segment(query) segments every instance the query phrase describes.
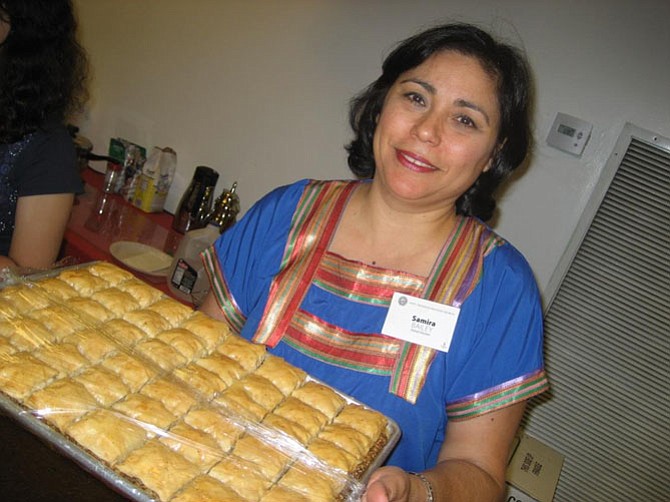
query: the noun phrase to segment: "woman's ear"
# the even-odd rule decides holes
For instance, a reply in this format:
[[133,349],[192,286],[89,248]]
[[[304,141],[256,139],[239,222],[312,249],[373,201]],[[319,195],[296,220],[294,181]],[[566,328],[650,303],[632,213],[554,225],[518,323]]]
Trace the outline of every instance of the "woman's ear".
[[500,155],[503,148],[506,143],[507,139],[505,138],[502,142],[497,145],[492,152],[488,162],[482,172],[487,172],[494,164],[498,159],[499,155]]

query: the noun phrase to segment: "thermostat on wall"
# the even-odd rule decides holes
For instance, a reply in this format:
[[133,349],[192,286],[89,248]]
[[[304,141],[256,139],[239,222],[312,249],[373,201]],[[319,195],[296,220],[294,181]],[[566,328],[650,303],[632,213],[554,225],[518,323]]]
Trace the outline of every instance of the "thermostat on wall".
[[547,143],[551,146],[574,155],[581,156],[592,130],[592,124],[572,116],[561,113],[557,113],[557,115],[547,138]]

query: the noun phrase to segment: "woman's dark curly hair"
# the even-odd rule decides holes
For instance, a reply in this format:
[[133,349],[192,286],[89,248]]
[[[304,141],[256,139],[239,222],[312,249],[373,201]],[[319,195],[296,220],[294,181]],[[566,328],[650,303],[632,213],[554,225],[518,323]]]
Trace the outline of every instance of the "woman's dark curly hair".
[[0,0],[0,17],[11,26],[5,42],[0,46],[0,142],[13,142],[51,122],[64,122],[69,114],[80,110],[86,98],[87,56],[76,39],[77,24],[70,0]]
[[478,217],[485,221],[492,217],[495,207],[493,193],[505,176],[520,165],[526,157],[531,144],[530,121],[531,81],[529,68],[524,56],[515,48],[496,41],[487,33],[473,25],[459,23],[437,26],[407,39],[399,44],[384,61],[381,76],[352,100],[348,119],[356,137],[346,147],[350,169],[358,178],[373,178],[375,171],[373,140],[377,119],[381,112],[388,92],[401,74],[420,65],[436,52],[453,51],[478,59],[482,66],[496,80],[501,118],[496,150],[492,164],[457,201],[456,210],[458,214]]

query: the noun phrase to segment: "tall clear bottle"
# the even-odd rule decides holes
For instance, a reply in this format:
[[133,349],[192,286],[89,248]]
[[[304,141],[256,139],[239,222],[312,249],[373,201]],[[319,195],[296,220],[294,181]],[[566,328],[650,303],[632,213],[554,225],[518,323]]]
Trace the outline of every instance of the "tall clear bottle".
[[168,272],[168,287],[175,296],[196,306],[200,306],[210,288],[209,283],[200,254],[215,241],[217,237],[235,222],[240,209],[239,198],[236,192],[237,184],[235,181],[230,190],[225,190],[217,199],[211,212],[206,216],[207,226],[186,232],[175,254],[170,268]]

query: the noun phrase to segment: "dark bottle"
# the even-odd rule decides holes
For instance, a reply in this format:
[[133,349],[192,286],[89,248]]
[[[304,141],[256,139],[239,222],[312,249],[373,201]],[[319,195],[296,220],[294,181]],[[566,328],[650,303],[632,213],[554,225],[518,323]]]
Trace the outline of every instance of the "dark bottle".
[[201,228],[207,225],[207,220],[206,216],[211,212],[214,189],[218,180],[218,173],[211,168],[204,166],[197,166],[190,184],[181,199],[174,217],[172,228],[181,233],[185,233],[190,230]]

